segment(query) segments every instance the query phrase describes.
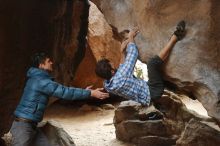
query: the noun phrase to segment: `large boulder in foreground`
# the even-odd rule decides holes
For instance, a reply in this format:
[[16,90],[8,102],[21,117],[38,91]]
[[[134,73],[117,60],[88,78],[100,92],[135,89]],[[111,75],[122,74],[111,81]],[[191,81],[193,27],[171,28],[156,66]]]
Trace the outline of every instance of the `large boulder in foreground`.
[[[75,144],[71,137],[67,134],[67,133],[61,126],[58,122],[51,120],[50,121],[42,122],[37,126],[43,131],[44,135],[45,134],[49,141],[52,146],[75,146]],[[5,142],[5,145],[7,146],[11,146],[12,135],[9,131],[8,133],[3,136],[5,137],[2,137]]]
[[189,122],[186,126],[185,130],[182,135],[180,139],[178,139],[177,144],[177,146],[212,146],[216,146],[220,144],[220,134],[219,127],[215,127],[217,126],[212,124],[214,123],[203,122],[197,121],[193,119],[189,121]]
[[[186,107],[176,94],[170,92],[160,100],[160,110],[156,109],[152,104],[150,107],[143,107],[138,103],[131,101],[125,101],[121,103],[115,112],[114,120],[114,124],[116,129],[116,137],[120,140],[137,144],[139,146],[147,146],[151,145],[156,146],[168,146],[178,144],[182,146],[195,145],[209,145],[208,143],[214,146],[219,144],[220,128],[216,124],[212,118],[202,116],[197,114],[197,113],[187,109]],[[152,113],[158,113],[156,114],[164,117],[161,119],[155,119],[151,117]],[[214,126],[207,126],[212,125]]]
[[164,67],[165,76],[166,80],[173,83],[190,95],[196,97],[203,105],[207,110],[209,115],[216,118],[220,121],[220,59],[219,55],[220,47],[220,0],[199,0],[195,1],[189,0],[175,0],[177,1],[169,0],[164,1],[162,0],[128,0],[124,1],[106,0],[92,0],[104,14],[105,18],[109,24],[120,32],[133,26],[137,25],[140,29],[140,33],[137,37],[136,41],[139,47],[140,57],[141,60],[146,62],[150,57],[159,52],[161,48],[165,45],[175,29],[176,23],[182,19],[186,21],[187,29],[186,37],[181,41],[177,43],[173,50]]

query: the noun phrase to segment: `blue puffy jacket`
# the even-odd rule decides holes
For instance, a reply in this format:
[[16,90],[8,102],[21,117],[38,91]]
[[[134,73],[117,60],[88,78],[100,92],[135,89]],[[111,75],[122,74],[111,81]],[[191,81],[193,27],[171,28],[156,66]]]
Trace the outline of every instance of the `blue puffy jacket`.
[[14,113],[17,117],[28,119],[36,122],[40,122],[42,120],[44,112],[48,103],[49,97],[52,96],[64,99],[71,100],[77,100],[86,99],[90,97],[91,92],[88,90],[64,86],[58,83],[53,81],[53,79],[48,73],[48,72],[38,68],[31,67],[28,71],[27,74],[28,79],[26,83],[22,97]]

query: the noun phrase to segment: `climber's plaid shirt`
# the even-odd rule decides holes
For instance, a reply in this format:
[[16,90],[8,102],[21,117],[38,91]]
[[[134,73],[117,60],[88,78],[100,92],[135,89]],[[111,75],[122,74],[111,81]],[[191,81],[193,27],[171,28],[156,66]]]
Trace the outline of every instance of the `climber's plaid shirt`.
[[143,105],[149,105],[150,103],[150,97],[149,88],[146,81],[145,81],[141,79],[137,79],[137,78],[133,76],[134,67],[136,63],[138,55],[138,53],[137,46],[133,43],[129,43],[126,49],[127,54],[125,60],[123,64],[120,64],[120,65],[117,71],[113,77],[109,80],[105,80],[104,82],[104,86],[107,91],[114,94],[121,96],[125,98],[133,100],[142,104]]

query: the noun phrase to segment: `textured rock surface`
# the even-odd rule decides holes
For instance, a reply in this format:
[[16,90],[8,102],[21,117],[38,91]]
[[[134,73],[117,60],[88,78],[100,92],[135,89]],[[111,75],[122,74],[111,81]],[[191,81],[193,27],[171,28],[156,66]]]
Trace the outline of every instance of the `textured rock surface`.
[[[54,146],[75,146],[75,144],[71,137],[68,135],[66,131],[64,131],[64,130],[58,122],[50,120],[50,121],[40,123],[38,127],[42,130],[47,137],[50,142],[51,145]],[[10,132],[6,133],[3,138],[6,144],[4,145],[8,146],[12,146],[11,145],[12,136]]]
[[162,0],[117,0],[91,0],[96,4],[103,13],[108,23],[120,32],[133,26],[138,25],[141,32],[137,37],[137,43],[140,49],[140,57],[142,61],[147,61],[149,57],[159,52],[174,31],[176,23],[180,20],[184,19],[187,23],[187,35],[182,41],[177,43],[170,56],[164,69],[166,80],[167,80],[175,84],[181,89],[186,91],[191,95],[196,97],[204,106],[207,110],[209,115],[219,120],[220,120],[220,56],[220,45],[219,41],[220,37],[220,12],[219,14],[220,6],[220,1],[216,0],[199,0],[195,1],[187,0],[182,1],[180,0],[175,1],[169,0],[164,1]]
[[81,87],[85,87],[92,84],[95,87],[101,87],[103,86],[102,79],[96,76],[94,69],[96,64],[96,61],[102,59],[103,57],[109,59],[113,64],[116,68],[119,64],[120,58],[120,39],[118,35],[114,34],[113,30],[104,18],[103,14],[100,11],[93,3],[90,3],[89,20],[88,37],[87,35],[88,40],[88,44],[86,50],[85,57],[80,64],[76,73],[73,81],[73,85],[76,85]]
[[0,24],[0,62],[0,111],[1,115],[0,122],[0,135],[9,130],[13,112],[21,95],[24,86],[25,76],[30,61],[30,57],[34,52],[41,51],[49,52],[54,57],[55,73],[55,77],[57,77],[58,81],[62,82],[68,85],[73,78],[74,73],[85,52],[85,36],[87,32],[88,24],[88,15],[89,9],[86,0],[82,1],[68,0],[56,0],[52,1],[48,0],[44,1],[30,0],[15,2],[0,0],[0,19],[2,20]]
[[116,67],[119,65],[120,57],[120,51],[119,51],[121,43],[115,38],[113,31],[109,24],[107,23],[103,15],[93,3],[91,3],[90,10],[89,25],[88,38],[88,42],[91,49],[96,59],[97,60],[98,60],[104,57],[105,58],[109,59],[112,63],[113,62]]
[[177,146],[207,146],[205,145],[212,146],[216,146],[220,144],[220,131],[219,127],[216,127],[216,125],[214,125],[215,127],[209,125],[212,125],[212,123],[205,123],[197,121],[193,119],[186,125],[186,126],[185,130],[182,135],[180,139],[177,142]]
[[96,64],[96,60],[91,50],[88,45],[88,48],[87,46],[85,56],[84,58],[81,63],[80,63],[78,68],[75,74],[74,78],[72,82],[73,86],[82,87],[84,88],[90,85],[95,85],[92,87],[102,87],[103,83],[102,84],[103,80],[102,79],[96,76],[95,71],[94,69]]
[[147,136],[145,137],[141,137],[139,141],[138,142],[138,146],[171,146],[175,145],[176,141],[176,140],[175,136],[174,138],[170,138],[155,136]]
[[[171,92],[168,92],[167,95],[162,98],[160,108],[162,109],[163,113],[154,108],[154,106],[147,107],[143,107],[138,103],[131,101],[126,101],[122,102],[116,110],[114,118],[114,123],[116,130],[116,137],[120,140],[134,143],[140,146],[150,145],[161,146],[165,146],[175,145],[177,140],[184,144],[190,144],[194,142],[198,145],[207,145],[208,142],[212,143],[212,138],[214,141],[214,145],[218,141],[216,137],[220,134],[220,131],[213,128],[209,127],[205,129],[201,129],[202,125],[197,123],[208,122],[216,126],[217,129],[220,129],[215,124],[211,118],[207,118],[199,115],[187,109],[181,101],[177,95]],[[159,120],[149,120],[147,117],[148,114],[156,111],[161,114],[163,114],[164,118]],[[206,137],[204,133],[209,133],[209,138],[205,138],[205,140],[199,143],[198,139]],[[195,124],[191,124],[191,118]],[[190,133],[195,136],[191,138]],[[190,126],[188,125],[192,125],[192,129]],[[183,133],[182,138],[181,136],[182,132]],[[215,136],[212,137],[212,135],[217,135]],[[181,137],[181,140],[178,139]]]
[[44,132],[48,138],[51,144],[51,145],[56,146],[75,146],[74,142],[70,136],[68,135],[66,131],[64,131],[62,127],[55,121],[49,121],[47,122],[41,126],[41,128]]

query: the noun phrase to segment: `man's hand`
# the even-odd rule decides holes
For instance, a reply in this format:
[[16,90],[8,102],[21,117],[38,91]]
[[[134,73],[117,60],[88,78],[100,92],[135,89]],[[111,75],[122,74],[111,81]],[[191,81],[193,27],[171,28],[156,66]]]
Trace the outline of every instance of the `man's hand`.
[[129,32],[128,37],[128,41],[130,42],[134,42],[134,38],[139,32],[139,28],[137,27],[135,27]]
[[102,92],[103,90],[103,88],[98,88],[94,90],[90,88],[92,88],[92,84],[91,86],[86,87],[86,89],[91,91],[91,96],[98,99],[105,99],[109,97],[109,93]]
[[136,27],[132,28],[128,35],[128,37],[134,37],[139,33],[139,29],[136,25]]
[[103,90],[103,88],[98,88],[94,90],[91,90],[91,96],[96,98],[99,99],[105,99],[109,97],[109,93],[102,92]]

